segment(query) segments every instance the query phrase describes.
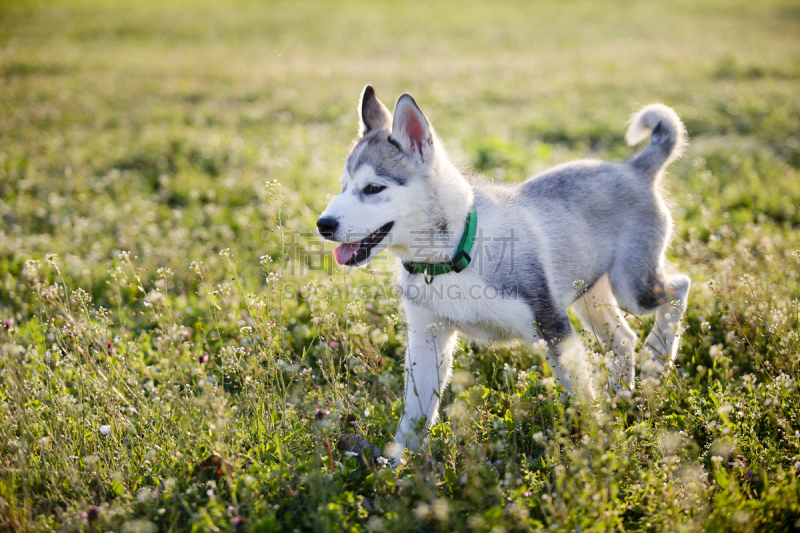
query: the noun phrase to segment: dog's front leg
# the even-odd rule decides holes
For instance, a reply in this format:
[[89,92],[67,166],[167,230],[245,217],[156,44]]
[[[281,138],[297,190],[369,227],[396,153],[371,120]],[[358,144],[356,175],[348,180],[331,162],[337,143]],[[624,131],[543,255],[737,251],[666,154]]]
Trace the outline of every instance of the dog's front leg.
[[405,361],[405,378],[404,411],[399,423],[394,448],[390,454],[395,464],[399,464],[402,459],[404,449],[407,448],[414,452],[418,451],[422,436],[417,431],[418,422],[424,418],[427,423],[426,427],[431,427],[437,419],[440,397],[450,379],[452,371],[453,353],[457,338],[457,332],[453,327],[439,320],[429,312],[415,308],[409,305],[407,310],[408,320],[408,345]]

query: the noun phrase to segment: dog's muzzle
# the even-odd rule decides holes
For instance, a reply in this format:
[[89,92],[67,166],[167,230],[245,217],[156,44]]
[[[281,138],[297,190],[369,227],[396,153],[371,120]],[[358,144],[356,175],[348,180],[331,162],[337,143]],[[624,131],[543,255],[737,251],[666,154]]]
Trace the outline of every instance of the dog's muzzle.
[[339,245],[335,250],[334,254],[336,262],[341,265],[352,266],[357,266],[366,262],[370,257],[372,249],[384,240],[393,226],[394,222],[389,222],[363,239],[355,242],[346,242]]
[[319,232],[321,236],[327,239],[332,239],[339,224],[337,220],[332,217],[321,217],[317,222],[317,227]]

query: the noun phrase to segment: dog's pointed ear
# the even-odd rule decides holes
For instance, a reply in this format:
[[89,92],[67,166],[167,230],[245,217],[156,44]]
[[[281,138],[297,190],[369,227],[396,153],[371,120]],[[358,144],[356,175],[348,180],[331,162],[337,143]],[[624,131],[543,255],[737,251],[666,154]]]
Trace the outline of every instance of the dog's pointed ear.
[[395,108],[390,142],[396,145],[406,154],[416,160],[423,163],[432,161],[433,151],[433,141],[431,128],[427,119],[413,98],[408,94],[404,94],[399,98]]
[[362,93],[358,108],[360,123],[360,133],[362,136],[373,130],[389,129],[391,125],[391,114],[386,106],[378,99],[372,86],[367,84]]

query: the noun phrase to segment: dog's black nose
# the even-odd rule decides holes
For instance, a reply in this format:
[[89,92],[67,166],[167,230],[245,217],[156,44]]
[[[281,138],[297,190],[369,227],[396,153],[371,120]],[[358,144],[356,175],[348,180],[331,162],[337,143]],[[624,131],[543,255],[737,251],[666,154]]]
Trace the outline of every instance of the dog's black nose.
[[324,237],[328,238],[332,238],[338,226],[338,221],[331,217],[321,217],[317,222],[317,226],[320,234]]

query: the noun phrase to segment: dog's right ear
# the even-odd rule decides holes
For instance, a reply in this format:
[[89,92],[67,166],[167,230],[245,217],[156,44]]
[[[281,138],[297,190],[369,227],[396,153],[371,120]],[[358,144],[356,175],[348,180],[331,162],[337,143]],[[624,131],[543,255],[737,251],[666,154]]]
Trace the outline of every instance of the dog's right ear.
[[360,121],[360,135],[365,135],[371,131],[376,130],[388,129],[391,127],[392,115],[384,104],[378,99],[372,86],[367,84],[362,93],[358,109]]
[[395,108],[392,126],[392,131],[389,141],[400,149],[408,156],[420,163],[431,162],[434,149],[432,131],[430,124],[412,96],[408,94],[404,94],[399,98]]

